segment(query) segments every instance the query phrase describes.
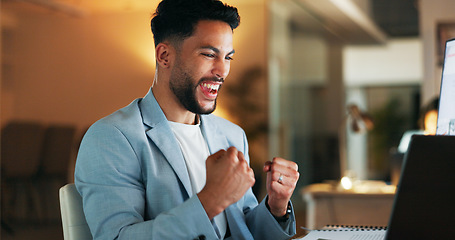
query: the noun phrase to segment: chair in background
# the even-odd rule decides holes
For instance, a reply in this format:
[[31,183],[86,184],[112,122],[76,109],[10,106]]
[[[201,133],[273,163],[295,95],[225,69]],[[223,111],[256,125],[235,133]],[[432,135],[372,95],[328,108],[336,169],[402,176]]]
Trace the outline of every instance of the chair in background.
[[59,188],[69,182],[69,167],[73,157],[75,140],[75,134],[76,130],[75,126],[69,125],[54,124],[47,127],[44,137],[44,143],[42,152],[40,169],[39,174],[39,179],[40,189],[43,194],[41,194],[43,204],[43,210],[46,221],[60,221],[60,214],[58,206],[58,192]]
[[2,130],[1,139],[1,163],[2,187],[1,191],[2,199],[2,218],[6,218],[6,220],[23,221],[36,219],[40,220],[42,218],[40,198],[35,183],[39,167],[43,144],[43,140],[45,128],[41,124],[36,122],[15,121],[7,124]]
[[46,129],[43,148],[42,157],[41,174],[50,177],[57,178],[66,183],[68,179],[68,172],[72,154],[73,152],[76,128],[71,125],[51,125]]
[[83,212],[82,199],[73,183],[70,183],[60,188],[59,193],[61,213],[62,222],[63,230],[64,240],[81,240],[92,239],[92,237]]

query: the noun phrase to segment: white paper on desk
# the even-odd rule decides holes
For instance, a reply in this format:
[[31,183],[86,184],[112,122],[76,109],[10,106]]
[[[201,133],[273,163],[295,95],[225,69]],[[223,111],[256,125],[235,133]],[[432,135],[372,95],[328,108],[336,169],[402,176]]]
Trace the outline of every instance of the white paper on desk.
[[304,240],[384,240],[385,236],[386,230],[382,229],[375,230],[355,231],[337,230],[329,230],[331,231],[316,230],[312,231],[304,237],[299,239]]

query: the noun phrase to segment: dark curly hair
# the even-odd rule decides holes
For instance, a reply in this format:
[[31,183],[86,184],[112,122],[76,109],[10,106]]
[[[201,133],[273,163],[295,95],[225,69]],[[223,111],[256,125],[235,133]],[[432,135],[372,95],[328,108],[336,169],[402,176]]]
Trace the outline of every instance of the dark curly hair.
[[195,25],[201,20],[216,20],[226,22],[231,28],[233,31],[240,23],[240,17],[236,8],[223,3],[217,0],[163,0],[158,6],[151,20],[151,27],[154,37],[155,46],[164,41],[164,40],[177,41],[181,41],[193,34]]

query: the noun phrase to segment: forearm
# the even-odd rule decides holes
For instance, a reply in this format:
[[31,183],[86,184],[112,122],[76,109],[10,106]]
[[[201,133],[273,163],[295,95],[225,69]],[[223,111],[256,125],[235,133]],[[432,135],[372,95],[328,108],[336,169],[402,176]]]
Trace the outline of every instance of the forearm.
[[[162,212],[150,219],[145,216],[144,210],[136,199],[140,194],[136,191],[121,189],[115,190],[109,187],[108,191],[104,191],[100,190],[100,186],[88,185],[80,182],[76,182],[79,187],[86,196],[84,200],[84,210],[88,224],[95,239],[177,239],[198,238],[198,236],[203,235],[209,239],[216,238],[213,228],[197,196],[188,199],[181,204],[171,209]],[[129,199],[130,203],[116,201],[112,201],[112,199]],[[120,192],[124,193],[123,197],[114,198],[115,194]],[[102,198],[106,198],[103,205],[99,203]]]
[[123,228],[118,235],[118,239],[198,239],[199,236],[204,236],[208,239],[216,239],[217,237],[209,220],[203,209],[201,204],[197,197],[194,196],[175,208],[160,214],[152,220],[136,223]]

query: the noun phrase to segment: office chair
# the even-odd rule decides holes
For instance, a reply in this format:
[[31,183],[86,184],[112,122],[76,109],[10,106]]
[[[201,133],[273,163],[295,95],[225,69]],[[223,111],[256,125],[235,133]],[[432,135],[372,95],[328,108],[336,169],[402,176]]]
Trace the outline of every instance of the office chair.
[[73,181],[70,178],[70,164],[74,162],[76,155],[74,151],[75,137],[76,128],[72,125],[50,124],[47,128],[44,135],[44,143],[42,151],[40,169],[37,178],[37,182],[40,188],[41,195],[42,211],[46,220],[50,221],[61,220],[61,215],[59,205],[59,189],[65,184]]
[[41,123],[32,121],[13,121],[2,127],[0,142],[1,148],[0,152],[1,166],[1,180],[2,184],[1,191],[1,206],[2,220],[22,221],[31,220],[42,220],[41,202],[39,196],[39,192],[36,182],[44,139],[45,128]]
[[82,199],[73,183],[70,183],[60,188],[59,193],[61,213],[63,230],[64,240],[89,240],[93,239],[86,221],[82,206]]

